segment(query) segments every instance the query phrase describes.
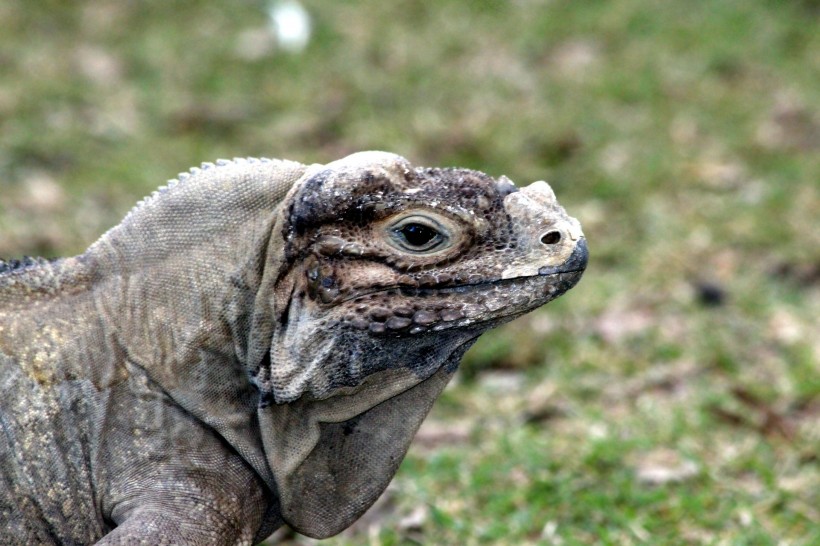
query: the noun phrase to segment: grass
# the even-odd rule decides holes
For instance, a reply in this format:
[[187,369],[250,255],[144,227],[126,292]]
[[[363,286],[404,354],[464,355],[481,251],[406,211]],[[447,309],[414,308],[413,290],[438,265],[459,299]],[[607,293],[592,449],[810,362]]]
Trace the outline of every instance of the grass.
[[[758,0],[659,4],[636,0],[588,1],[304,2],[315,23],[312,42],[300,55],[278,50],[270,38],[262,4],[128,3],[105,0],[77,3],[5,1],[0,6],[0,255],[79,253],[141,197],[188,166],[220,157],[259,155],[325,162],[359,149],[395,150],[419,164],[467,166],[522,182],[547,178],[568,210],[582,221],[593,255],[582,284],[550,307],[485,336],[468,355],[456,384],[443,394],[386,497],[362,523],[328,544],[820,544],[820,346],[817,339],[820,296],[820,42],[816,2]],[[297,544],[308,540],[281,531],[277,538]]]

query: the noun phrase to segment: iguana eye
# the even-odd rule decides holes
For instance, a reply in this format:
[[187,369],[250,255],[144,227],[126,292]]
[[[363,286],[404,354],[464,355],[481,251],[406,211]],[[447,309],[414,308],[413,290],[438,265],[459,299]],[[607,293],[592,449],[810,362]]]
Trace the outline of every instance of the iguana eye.
[[447,241],[448,237],[444,232],[444,229],[431,219],[424,217],[414,216],[404,218],[398,223],[391,228],[392,239],[401,249],[413,252],[425,252],[433,250],[437,248]]
[[434,230],[421,224],[412,223],[404,226],[399,231],[402,236],[407,243],[412,246],[421,248],[426,246],[432,241],[440,235]]

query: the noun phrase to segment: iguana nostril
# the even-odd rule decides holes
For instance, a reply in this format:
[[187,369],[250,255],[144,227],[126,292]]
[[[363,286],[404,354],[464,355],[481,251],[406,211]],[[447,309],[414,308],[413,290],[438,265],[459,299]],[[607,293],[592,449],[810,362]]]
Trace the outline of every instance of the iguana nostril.
[[546,245],[554,245],[560,242],[562,238],[561,233],[557,231],[551,231],[544,234],[541,238],[541,242]]

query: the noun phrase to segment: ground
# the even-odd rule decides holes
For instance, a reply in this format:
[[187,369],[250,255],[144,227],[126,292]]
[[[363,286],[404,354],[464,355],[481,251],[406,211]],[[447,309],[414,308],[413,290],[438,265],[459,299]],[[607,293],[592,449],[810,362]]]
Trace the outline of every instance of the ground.
[[[0,4],[0,257],[79,253],[140,198],[187,166],[222,157],[257,155],[325,162],[364,148],[402,153],[416,164],[464,166],[525,182],[547,178],[569,212],[584,224],[593,258],[579,287],[545,309],[488,335],[469,353],[457,382],[440,401],[383,501],[355,528],[327,544],[820,544],[820,226],[820,6],[811,0],[654,3],[645,0],[465,2],[304,1],[314,29],[304,51],[288,50],[276,41],[268,15],[273,3],[137,3],[97,0],[80,3],[6,1]],[[297,544],[308,540],[280,531],[277,538]]]

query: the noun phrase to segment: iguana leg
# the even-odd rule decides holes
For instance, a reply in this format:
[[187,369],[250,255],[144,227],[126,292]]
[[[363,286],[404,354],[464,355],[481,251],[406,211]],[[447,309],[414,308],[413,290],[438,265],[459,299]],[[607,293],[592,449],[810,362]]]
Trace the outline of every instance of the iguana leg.
[[103,544],[252,544],[263,525],[263,517],[275,501],[260,477],[229,445],[210,428],[177,405],[136,367],[131,366],[127,380],[111,390],[101,449],[98,481],[101,492],[101,513],[114,529],[104,537]]
[[[171,514],[169,508],[160,508],[146,509],[132,516],[96,544],[100,545],[169,545],[253,545],[254,533],[237,527],[239,522],[229,522],[214,514],[203,514],[201,507],[189,507],[188,517],[181,519],[179,513]],[[201,522],[198,518],[200,516],[204,518]]]
[[193,545],[251,545],[261,525],[264,509],[268,502],[261,487],[253,482],[251,472],[245,470],[245,489],[226,488],[225,484],[236,478],[237,469],[225,468],[225,474],[199,475],[192,480],[161,478],[154,490],[146,492],[145,499],[137,498],[117,507],[112,514],[117,526],[113,531],[105,536],[98,544]]
[[183,544],[188,545],[209,544],[218,545],[251,544],[251,538],[237,539],[239,535],[238,530],[210,528],[204,528],[202,522],[186,521],[180,521],[178,515],[171,516],[166,512],[156,509],[144,511],[131,517],[96,544],[101,545],[172,545]]

